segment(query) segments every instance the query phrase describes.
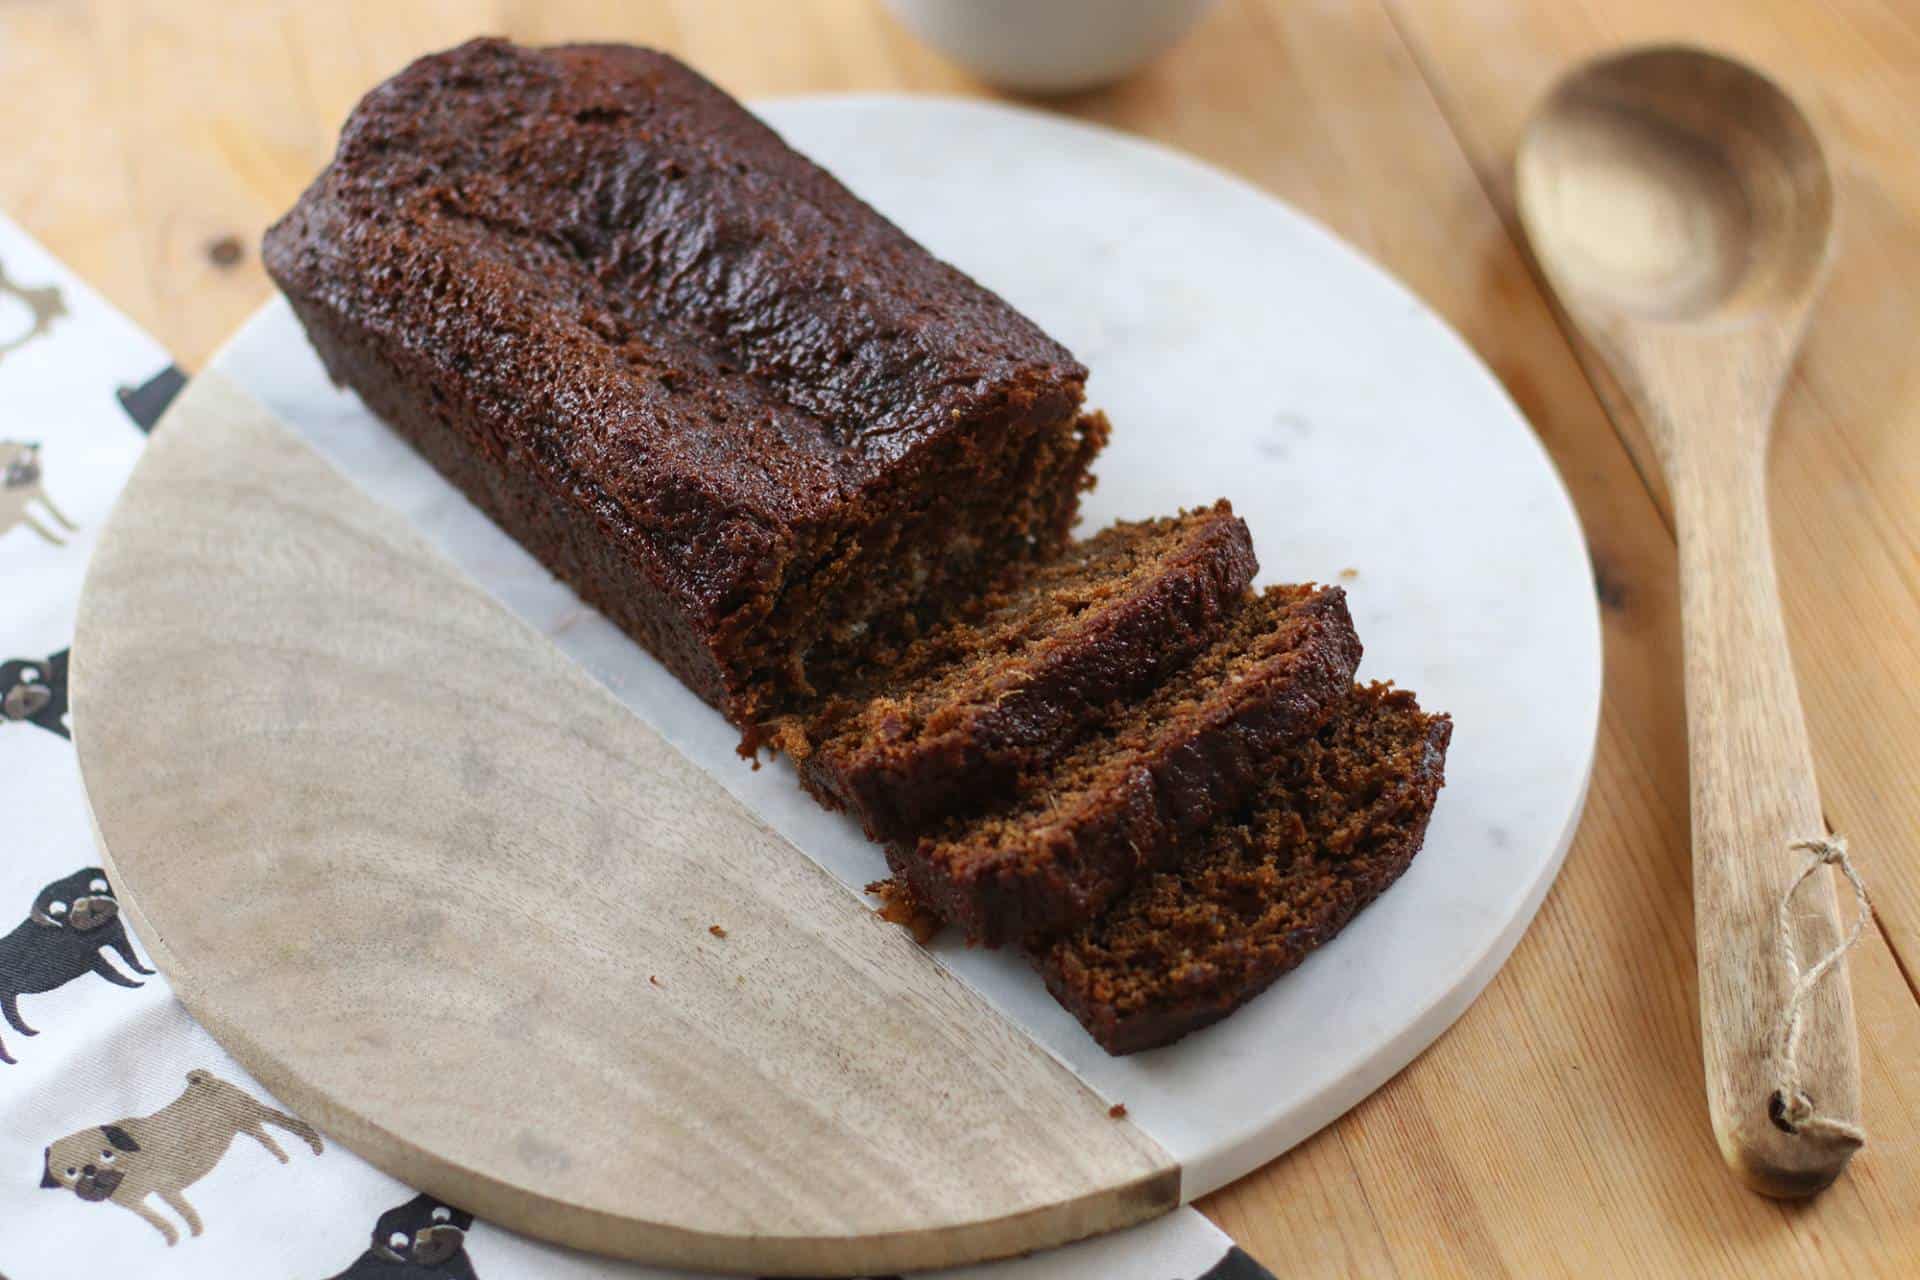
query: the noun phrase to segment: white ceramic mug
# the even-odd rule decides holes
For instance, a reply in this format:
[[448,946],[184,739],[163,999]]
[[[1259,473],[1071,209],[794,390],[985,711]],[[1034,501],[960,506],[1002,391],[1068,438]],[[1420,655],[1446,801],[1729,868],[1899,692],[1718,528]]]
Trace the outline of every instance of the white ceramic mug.
[[916,34],[984,80],[1004,89],[1035,94],[1058,94],[1093,88],[1119,79],[1173,46],[1198,20],[1215,0],[887,0],[890,8]]

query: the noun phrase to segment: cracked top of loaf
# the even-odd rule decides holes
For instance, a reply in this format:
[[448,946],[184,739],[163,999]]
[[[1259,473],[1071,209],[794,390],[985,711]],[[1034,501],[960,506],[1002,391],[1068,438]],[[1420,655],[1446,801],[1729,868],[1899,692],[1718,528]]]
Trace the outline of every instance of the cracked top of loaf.
[[300,308],[350,317],[428,385],[460,379],[461,411],[500,460],[524,455],[653,549],[647,572],[692,615],[712,624],[793,569],[811,571],[813,548],[902,501],[936,467],[954,479],[1026,429],[1076,415],[1086,372],[1067,351],[996,296],[924,250],[722,92],[668,55],[636,47],[587,45],[533,49],[479,39],[416,62],[362,100],[345,126],[335,159],[266,239],[267,266]]

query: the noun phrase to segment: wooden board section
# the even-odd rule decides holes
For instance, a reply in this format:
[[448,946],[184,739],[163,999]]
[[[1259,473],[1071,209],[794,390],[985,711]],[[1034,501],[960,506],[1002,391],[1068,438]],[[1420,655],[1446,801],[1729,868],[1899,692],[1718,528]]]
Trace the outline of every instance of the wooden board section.
[[[1914,60],[1920,26],[1897,0],[1560,3],[1556,0],[1430,0],[1396,5],[1224,0],[1183,44],[1132,81],[1058,106],[1183,148],[1308,210],[1398,275],[1468,337],[1527,411],[1572,489],[1592,546],[1606,625],[1607,694],[1591,801],[1567,867],[1515,957],[1449,1036],[1330,1130],[1201,1205],[1257,1258],[1287,1276],[1833,1274],[1907,1276],[1920,1250],[1920,1009],[1887,939],[1919,940],[1920,690],[1920,596],[1912,521],[1920,506],[1920,414],[1908,350],[1920,296],[1896,285],[1920,269],[1920,172],[1905,134],[1920,107]],[[1687,773],[1672,538],[1504,222],[1511,144],[1536,96],[1567,66],[1609,44],[1654,38],[1705,41],[1756,61],[1791,88],[1841,154],[1842,250],[1779,425],[1772,494],[1788,619],[1823,791],[1833,820],[1870,864],[1882,928],[1850,960],[1862,1037],[1864,1114],[1874,1139],[1837,1186],[1810,1206],[1786,1210],[1750,1195],[1722,1169],[1701,1099],[1688,860]],[[339,120],[364,87],[411,56],[485,30],[524,39],[607,38],[653,42],[682,53],[736,95],[879,89],[985,94],[865,0],[737,0],[721,6],[648,0],[373,0],[236,11],[219,0],[77,0],[0,9],[0,65],[22,90],[0,102],[0,122],[22,162],[0,168],[0,204],[195,368],[271,292],[250,246],[329,154]],[[232,235],[250,250],[234,267],[211,265],[207,238]]]
[[665,1263],[778,1274],[894,1271],[1005,1256],[1142,1220],[1178,1203],[1180,1171],[1150,1140],[805,857],[770,832],[583,674],[339,476],[224,377],[198,378],[160,428],[100,539],[84,592],[71,676],[76,744],[106,856],[137,931],[188,1006],[280,1099],[377,1165],[501,1225],[578,1247]]

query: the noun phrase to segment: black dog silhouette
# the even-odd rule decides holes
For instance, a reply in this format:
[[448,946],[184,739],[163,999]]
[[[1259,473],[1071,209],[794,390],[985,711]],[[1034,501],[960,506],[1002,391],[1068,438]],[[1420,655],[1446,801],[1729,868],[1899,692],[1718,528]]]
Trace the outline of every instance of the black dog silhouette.
[[1230,1248],[1225,1256],[1197,1280],[1275,1280],[1274,1274],[1254,1260],[1236,1245]]
[[[24,1022],[18,1007],[19,995],[48,993],[92,971],[118,986],[137,988],[144,984],[122,974],[105,958],[105,949],[112,949],[134,972],[148,976],[156,971],[143,966],[137,958],[119,914],[118,903],[102,868],[86,868],[47,886],[36,896],[28,918],[0,940],[0,1015],[24,1037],[39,1034]],[[14,1062],[0,1043],[0,1064]]]
[[177,365],[171,364],[137,387],[120,386],[116,393],[119,403],[138,428],[144,433],[150,433],[156,423],[186,383],[186,377]]
[[329,1280],[477,1280],[475,1272],[465,1252],[465,1237],[473,1222],[472,1216],[423,1193],[380,1216],[373,1230],[371,1246],[348,1268]]
[[70,650],[64,649],[42,660],[13,659],[0,662],[0,728],[11,722],[33,723],[68,740],[71,735],[64,721],[68,710],[67,668]]

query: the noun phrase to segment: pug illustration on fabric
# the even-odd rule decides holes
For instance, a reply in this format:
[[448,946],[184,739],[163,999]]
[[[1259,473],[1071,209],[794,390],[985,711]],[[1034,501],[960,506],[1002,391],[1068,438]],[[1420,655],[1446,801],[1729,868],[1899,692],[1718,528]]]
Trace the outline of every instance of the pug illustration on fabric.
[[[110,950],[134,973],[149,976],[156,972],[140,963],[120,916],[118,902],[102,869],[90,866],[45,886],[35,898],[27,918],[0,940],[0,1014],[14,1031],[29,1038],[40,1033],[24,1020],[18,1003],[20,996],[46,994],[91,973],[121,987],[138,988],[144,984],[120,972],[106,957]],[[0,1063],[13,1064],[15,1060],[0,1041]]]
[[63,649],[43,659],[19,658],[0,661],[0,732],[14,724],[33,725],[69,740],[71,736],[66,720],[69,709],[67,679],[69,650]]
[[371,1246],[345,1270],[337,1273],[328,1280],[476,1280],[476,1274],[465,1250],[467,1233],[473,1224],[473,1216],[424,1193],[380,1215],[372,1231]]
[[23,525],[54,546],[65,546],[66,536],[78,529],[78,525],[63,514],[44,490],[39,442],[0,441],[0,538]]
[[155,1196],[183,1220],[191,1236],[202,1235],[203,1221],[183,1192],[212,1171],[242,1133],[260,1144],[283,1165],[290,1159],[265,1127],[271,1125],[301,1138],[317,1156],[325,1149],[321,1136],[310,1126],[201,1069],[187,1072],[187,1089],[178,1099],[151,1115],[121,1119],[72,1133],[46,1147],[40,1185],[43,1189],[70,1191],[86,1203],[109,1202],[132,1212],[160,1232],[170,1247],[179,1241],[179,1230],[148,1203]]
[[53,285],[34,287],[23,286],[12,279],[4,264],[0,264],[0,362],[28,343],[49,333],[56,321],[68,313],[58,286]]

